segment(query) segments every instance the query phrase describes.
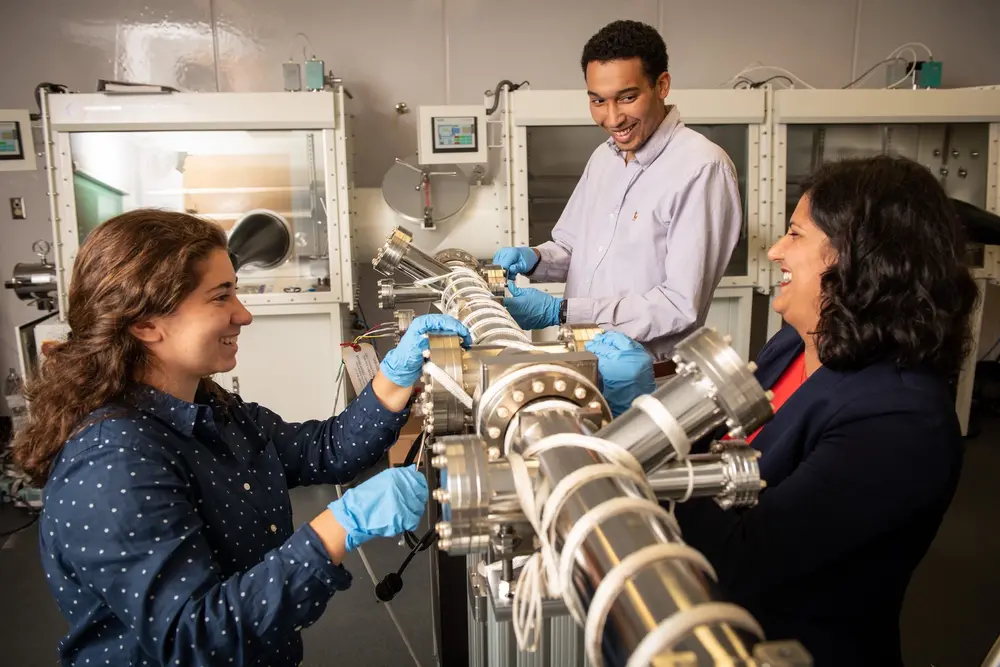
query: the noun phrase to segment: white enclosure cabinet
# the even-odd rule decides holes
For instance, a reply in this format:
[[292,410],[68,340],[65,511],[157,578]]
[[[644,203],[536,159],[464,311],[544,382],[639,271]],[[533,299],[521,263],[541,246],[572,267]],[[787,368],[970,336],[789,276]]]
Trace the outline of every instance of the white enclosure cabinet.
[[224,388],[239,394],[243,400],[257,403],[270,409],[287,422],[299,422],[311,419],[324,419],[343,410],[345,396],[343,389],[338,396],[336,379],[341,360],[341,343],[346,335],[344,329],[346,305],[334,303],[318,303],[312,306],[258,305],[248,307],[255,320],[239,334],[238,366],[231,372],[217,375],[216,379]]
[[326,418],[340,411],[347,396],[337,394],[342,341],[350,339],[344,327],[354,298],[349,209],[351,170],[347,102],[342,86],[311,93],[176,93],[165,95],[64,94],[41,97],[50,210],[55,240],[60,312],[65,313],[72,266],[80,247],[94,230],[121,212],[150,208],[190,213],[217,224],[227,235],[229,252],[238,259],[238,296],[255,318],[240,334],[237,368],[216,378],[223,387],[272,410],[288,422]]

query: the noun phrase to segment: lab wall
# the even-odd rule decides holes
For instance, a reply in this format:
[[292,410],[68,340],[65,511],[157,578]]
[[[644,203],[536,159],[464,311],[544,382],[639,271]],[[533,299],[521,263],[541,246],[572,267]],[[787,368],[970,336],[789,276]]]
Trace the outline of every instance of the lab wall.
[[[502,79],[529,81],[534,89],[572,89],[583,84],[578,59],[585,40],[602,25],[619,17],[641,20],[657,26],[666,39],[675,88],[716,88],[752,61],[785,67],[815,87],[841,87],[903,42],[918,41],[929,46],[944,64],[944,85],[952,87],[998,83],[1000,4],[994,0],[955,0],[947,4],[933,0],[760,0],[750,3],[727,0],[417,0],[146,0],[140,4],[129,0],[36,0],[29,5],[3,0],[10,9],[11,25],[0,45],[0,58],[7,64],[0,89],[0,108],[34,108],[33,89],[41,81],[61,83],[81,92],[94,91],[97,78],[151,82],[197,91],[269,91],[282,89],[281,62],[315,55],[344,80],[354,99],[355,184],[376,188],[395,158],[415,154],[415,113],[397,114],[395,106],[402,101],[412,110],[423,104],[476,103]],[[31,260],[30,243],[39,238],[51,239],[44,170],[0,175],[0,275],[8,279],[15,262]],[[6,289],[0,293],[0,369],[17,365],[14,327],[38,315]],[[28,219],[12,220],[7,205],[9,197],[24,197]],[[128,165],[101,165],[114,173],[135,174]],[[882,85],[885,76],[876,74],[867,84]]]

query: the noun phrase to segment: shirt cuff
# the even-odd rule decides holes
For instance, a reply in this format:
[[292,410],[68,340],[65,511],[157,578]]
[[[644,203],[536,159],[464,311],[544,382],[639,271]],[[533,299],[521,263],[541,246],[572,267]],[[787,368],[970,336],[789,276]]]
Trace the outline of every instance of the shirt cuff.
[[593,299],[581,297],[566,298],[567,306],[567,311],[566,324],[597,324],[594,312],[595,310],[595,303]]
[[327,598],[335,592],[348,589],[352,582],[352,574],[342,565],[335,565],[331,560],[329,555],[315,531],[309,524],[305,524],[295,532],[289,540],[283,545],[291,557],[301,563],[303,568],[307,569],[309,574],[324,585]]
[[539,252],[540,258],[534,269],[528,276],[532,282],[560,282],[565,275],[567,262],[566,257],[568,251],[550,240],[534,248]]

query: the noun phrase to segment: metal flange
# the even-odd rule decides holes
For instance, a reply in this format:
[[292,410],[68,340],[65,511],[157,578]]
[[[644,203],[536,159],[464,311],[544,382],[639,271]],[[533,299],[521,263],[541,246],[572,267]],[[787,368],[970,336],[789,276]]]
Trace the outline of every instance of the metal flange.
[[592,381],[578,371],[570,367],[551,363],[536,363],[511,371],[496,380],[482,394],[475,409],[477,432],[489,447],[499,447],[506,455],[505,436],[518,411],[533,402],[544,399],[561,399],[577,406],[593,415],[598,423],[605,423],[611,420],[611,413],[607,403]]
[[564,324],[559,327],[557,334],[557,340],[565,345],[568,351],[577,352],[586,352],[585,344],[591,340],[599,333],[604,332],[601,328],[595,324],[573,325]]
[[393,310],[395,306],[394,279],[389,278],[378,280],[378,285],[377,304],[380,310]]
[[434,255],[434,259],[449,267],[462,266],[475,270],[479,270],[479,261],[470,253],[464,250],[453,248],[449,248],[439,251]]
[[484,551],[490,546],[491,524],[489,520],[491,495],[487,450],[483,442],[475,435],[459,435],[437,438],[432,447],[433,456],[430,462],[433,466],[443,470],[441,487],[434,490],[434,498],[442,507],[443,520],[435,526],[439,538],[438,547],[453,554],[466,554]]
[[680,375],[699,374],[713,386],[709,396],[726,412],[730,438],[743,439],[773,417],[773,410],[770,403],[770,394],[764,390],[753,375],[753,366],[744,362],[730,345],[729,337],[718,334],[714,329],[702,327],[678,343],[674,349],[673,360]]
[[501,266],[492,264],[481,267],[479,273],[486,282],[492,294],[496,297],[504,297],[506,293],[507,278],[504,270]]
[[400,227],[396,227],[387,235],[385,243],[378,250],[372,261],[373,268],[381,274],[389,276],[393,274],[398,267],[403,255],[412,241],[412,235]]
[[[439,386],[431,375],[423,375],[424,389],[419,399],[424,411],[424,428],[427,433],[437,436],[461,433],[465,427],[465,408],[459,400],[444,388]],[[463,351],[457,336],[428,335],[429,349],[423,354],[463,388]]]

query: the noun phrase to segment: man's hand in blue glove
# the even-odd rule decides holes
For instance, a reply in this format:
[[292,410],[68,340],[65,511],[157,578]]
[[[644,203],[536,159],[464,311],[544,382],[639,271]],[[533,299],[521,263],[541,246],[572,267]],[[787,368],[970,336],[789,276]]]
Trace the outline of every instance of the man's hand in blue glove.
[[455,318],[442,314],[429,314],[417,317],[406,330],[397,346],[386,354],[380,365],[380,370],[392,383],[401,387],[410,387],[420,378],[424,361],[423,351],[429,349],[428,333],[461,335],[463,347],[469,347],[472,343],[471,336],[467,328]]
[[383,471],[355,487],[348,489],[341,498],[333,502],[328,506],[335,519],[343,528],[346,534],[345,547],[348,552],[374,537],[390,537],[416,529],[423,514],[428,496],[428,489],[424,475],[416,470],[416,465],[407,467],[391,468]]
[[493,264],[503,267],[507,273],[507,277],[511,279],[515,278],[518,274],[526,274],[533,270],[539,261],[539,257],[535,250],[529,247],[504,247],[497,251],[493,258]]
[[535,288],[520,288],[512,281],[508,281],[508,289],[513,297],[504,299],[504,305],[517,323],[523,329],[528,330],[541,329],[559,324],[559,311],[562,299],[555,297]]
[[603,385],[602,391],[612,411],[613,416],[617,416],[627,410],[638,395],[652,393],[656,388],[653,371],[653,360],[643,346],[620,332],[607,332],[597,334],[593,339],[585,344],[585,349],[598,357],[598,371]]

